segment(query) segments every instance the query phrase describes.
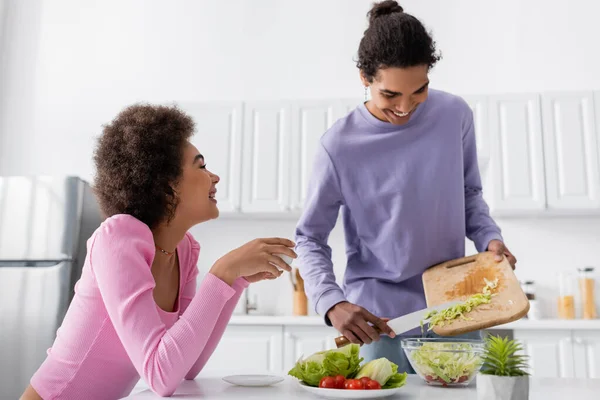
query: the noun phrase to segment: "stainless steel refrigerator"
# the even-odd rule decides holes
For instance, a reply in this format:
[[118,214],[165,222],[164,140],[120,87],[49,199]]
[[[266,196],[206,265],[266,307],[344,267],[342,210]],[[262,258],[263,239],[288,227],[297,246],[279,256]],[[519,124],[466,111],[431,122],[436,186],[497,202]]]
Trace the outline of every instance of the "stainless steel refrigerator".
[[30,378],[46,357],[46,350],[50,348],[74,293],[74,285],[79,278],[86,254],[86,241],[104,219],[89,184],[78,177],[36,176],[0,177],[0,399],[17,399],[28,384]]

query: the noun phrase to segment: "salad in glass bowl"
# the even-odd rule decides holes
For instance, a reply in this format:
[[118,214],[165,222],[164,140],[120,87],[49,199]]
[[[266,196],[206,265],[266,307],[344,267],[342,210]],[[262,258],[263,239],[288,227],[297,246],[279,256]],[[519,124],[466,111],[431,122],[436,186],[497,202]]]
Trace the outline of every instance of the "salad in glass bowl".
[[409,338],[401,340],[401,346],[415,372],[430,385],[447,386],[465,386],[469,384],[479,371],[483,362],[482,356],[484,349],[484,342],[480,340],[439,338]]

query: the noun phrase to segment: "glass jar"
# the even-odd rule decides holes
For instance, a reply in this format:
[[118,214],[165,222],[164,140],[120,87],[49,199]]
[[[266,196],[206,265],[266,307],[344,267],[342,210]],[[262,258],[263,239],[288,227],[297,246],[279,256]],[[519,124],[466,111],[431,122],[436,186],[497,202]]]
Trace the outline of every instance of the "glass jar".
[[526,281],[521,284],[523,291],[525,294],[528,300],[535,300],[535,290],[534,281]]
[[521,283],[522,289],[526,296],[529,301],[530,307],[528,313],[525,317],[533,320],[540,319],[540,310],[538,304],[538,300],[536,300],[535,289],[535,285],[534,281],[526,281]]
[[591,267],[578,268],[579,276],[579,285],[581,298],[582,310],[582,319],[596,319],[597,317],[596,311],[594,289],[595,289],[594,268]]
[[558,319],[575,319],[574,282],[574,276],[570,273],[564,272],[559,274],[559,286],[558,309]]

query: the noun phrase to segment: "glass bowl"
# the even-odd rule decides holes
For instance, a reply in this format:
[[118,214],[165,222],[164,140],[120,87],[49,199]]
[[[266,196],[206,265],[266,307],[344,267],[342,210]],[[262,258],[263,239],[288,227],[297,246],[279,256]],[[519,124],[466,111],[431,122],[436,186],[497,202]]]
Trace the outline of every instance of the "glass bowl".
[[446,387],[459,386],[467,386],[478,373],[482,365],[482,357],[484,349],[484,340],[441,338],[407,338],[401,340],[401,346],[414,370],[427,384]]

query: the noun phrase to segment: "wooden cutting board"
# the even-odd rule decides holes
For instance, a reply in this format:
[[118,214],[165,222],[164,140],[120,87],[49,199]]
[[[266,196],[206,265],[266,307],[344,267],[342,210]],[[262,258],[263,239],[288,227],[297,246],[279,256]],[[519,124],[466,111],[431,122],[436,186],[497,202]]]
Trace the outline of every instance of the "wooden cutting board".
[[489,304],[482,304],[464,316],[473,320],[466,320],[459,318],[446,322],[444,326],[436,326],[432,330],[439,335],[446,336],[454,336],[514,321],[526,315],[529,310],[529,302],[518,281],[507,259],[500,262],[495,261],[493,252],[484,252],[475,255],[453,260],[436,265],[425,271],[422,277],[427,305],[429,307],[455,300],[466,300],[470,295],[481,292],[485,284],[484,278],[492,281],[498,278],[498,287],[492,291],[495,295]]

